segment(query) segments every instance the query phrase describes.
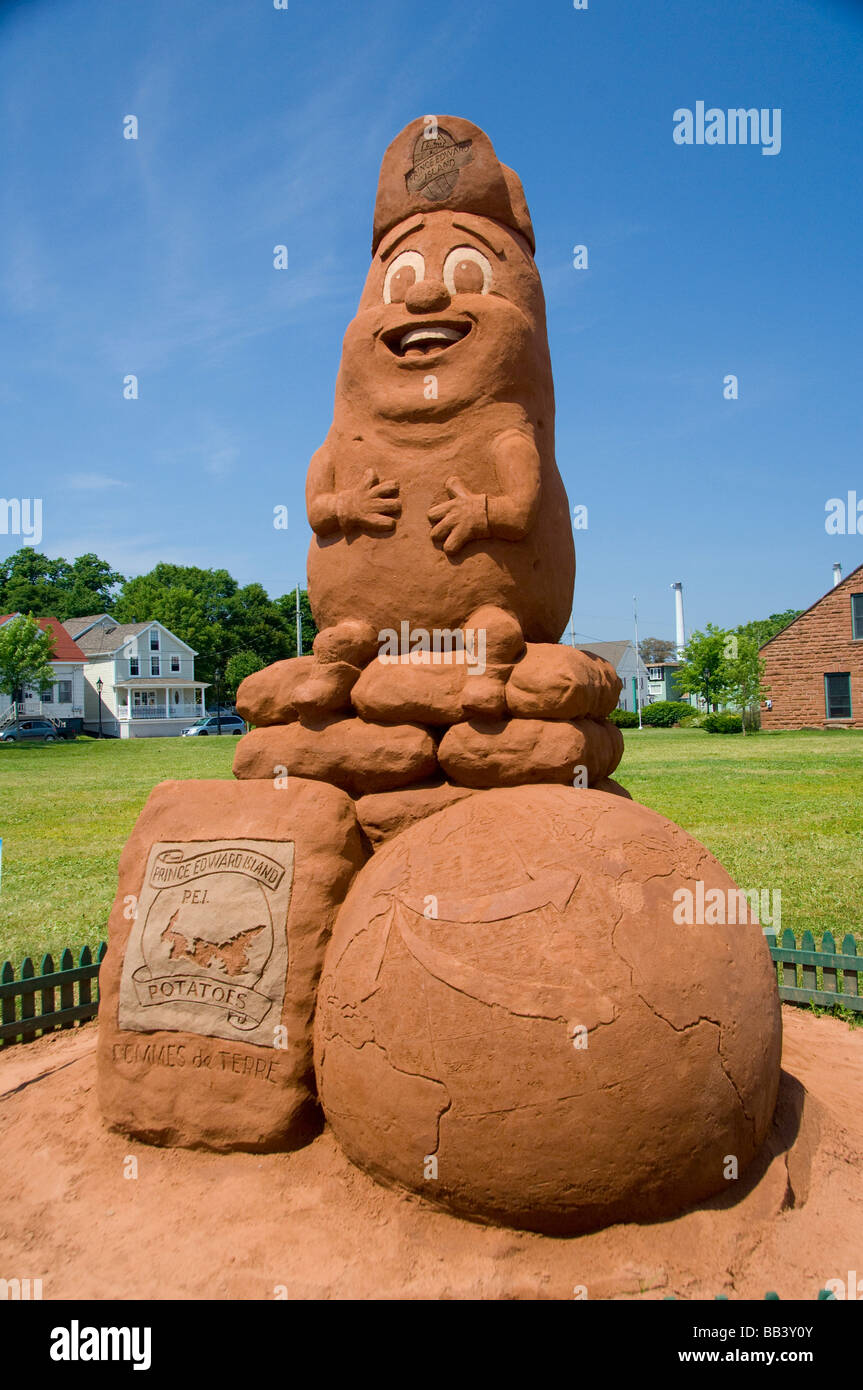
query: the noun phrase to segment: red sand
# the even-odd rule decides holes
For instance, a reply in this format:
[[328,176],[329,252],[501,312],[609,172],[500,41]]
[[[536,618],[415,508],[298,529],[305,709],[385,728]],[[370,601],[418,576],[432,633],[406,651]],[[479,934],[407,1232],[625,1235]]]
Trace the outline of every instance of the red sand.
[[[827,1280],[863,1267],[863,1030],[785,1006],[782,1091],[768,1152],[730,1193],[672,1221],[646,1226],[619,1226],[579,1238],[557,1239],[476,1225],[441,1213],[417,1199],[381,1188],[350,1165],[326,1131],[304,1150],[285,1155],[224,1155],[150,1148],[105,1131],[95,1101],[95,1024],[0,1053],[0,1277],[42,1278],[44,1298],[270,1299],[281,1285],[289,1298],[570,1299],[576,1286],[586,1286],[588,1298],[755,1298],[773,1289],[784,1299],[814,1299]],[[138,1179],[123,1177],[127,1154],[138,1158]]]

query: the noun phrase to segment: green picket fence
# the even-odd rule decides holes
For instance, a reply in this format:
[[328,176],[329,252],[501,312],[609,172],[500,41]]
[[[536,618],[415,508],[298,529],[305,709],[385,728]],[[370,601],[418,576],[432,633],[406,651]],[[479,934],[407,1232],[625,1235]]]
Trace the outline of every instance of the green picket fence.
[[[779,969],[779,993],[782,1001],[831,1007],[835,1004],[856,1012],[863,1012],[863,980],[863,960],[858,954],[855,938],[848,932],[843,939],[841,952],[837,952],[833,934],[827,930],[823,935],[820,948],[816,948],[813,934],[808,930],[803,933],[799,948],[792,930],[787,929],[782,933],[781,946],[771,946],[771,954]],[[819,970],[822,976],[820,987],[818,980]]]
[[[831,1290],[823,1288],[818,1291],[816,1297],[816,1301],[836,1301],[836,1294]],[[764,1294],[764,1301],[780,1301],[780,1295],[774,1291],[769,1291]],[[729,1296],[720,1294],[721,1295],[715,1295],[713,1301],[730,1301]],[[665,1295],[663,1301],[677,1301],[676,1295]]]
[[89,945],[82,948],[77,967],[70,948],[64,949],[57,970],[50,954],[43,956],[38,976],[31,957],[24,959],[18,979],[11,962],[7,960],[0,971],[0,1048],[21,1041],[30,1041],[38,1035],[70,1027],[95,1017],[98,1010],[98,974],[107,946],[103,941],[98,948],[95,962]]

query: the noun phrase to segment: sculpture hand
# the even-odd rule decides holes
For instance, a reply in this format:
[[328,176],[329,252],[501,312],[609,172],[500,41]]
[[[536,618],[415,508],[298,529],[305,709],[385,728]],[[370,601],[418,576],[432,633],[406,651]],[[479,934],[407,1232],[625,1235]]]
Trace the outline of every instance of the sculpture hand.
[[360,529],[372,534],[388,534],[394,530],[397,518],[401,513],[401,504],[398,499],[399,483],[393,479],[380,481],[374,469],[367,469],[358,487],[344,490],[337,494],[337,507],[339,524],[342,530]]
[[429,509],[428,518],[433,527],[431,535],[434,541],[442,540],[445,553],[454,554],[472,540],[486,537],[490,534],[488,522],[486,495],[470,492],[458,476],[452,476],[445,484],[452,500],[437,504]]

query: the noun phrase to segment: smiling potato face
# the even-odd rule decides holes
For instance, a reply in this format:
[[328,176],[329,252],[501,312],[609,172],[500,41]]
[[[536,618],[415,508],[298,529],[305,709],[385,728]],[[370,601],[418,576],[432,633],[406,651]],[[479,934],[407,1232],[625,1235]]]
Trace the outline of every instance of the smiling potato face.
[[[443,419],[478,402],[521,402],[528,377],[535,381],[550,369],[546,344],[544,300],[539,276],[524,237],[494,221],[466,214],[437,211],[406,219],[384,238],[373,261],[357,313],[345,335],[338,393],[348,402],[390,420]],[[435,378],[433,391],[427,389],[429,375]]]
[[426,629],[459,627],[480,608],[495,607],[516,618],[527,641],[553,642],[560,638],[571,606],[575,556],[567,500],[554,455],[554,395],[540,277],[533,259],[534,233],[521,184],[516,173],[500,163],[485,132],[461,117],[415,120],[394,139],[384,156],[375,207],[371,265],[357,311],[344,336],[332,427],[310,464],[306,493],[313,538],[308,557],[309,594],[318,627],[334,627],[359,617],[376,631],[398,628],[403,619]]

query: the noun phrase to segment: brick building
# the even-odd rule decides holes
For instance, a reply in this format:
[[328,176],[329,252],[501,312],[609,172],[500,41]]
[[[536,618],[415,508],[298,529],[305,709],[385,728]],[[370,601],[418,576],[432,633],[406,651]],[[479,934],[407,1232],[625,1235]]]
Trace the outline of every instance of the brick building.
[[841,727],[863,729],[863,568],[862,564],[761,648],[771,710],[762,705],[761,720],[764,730]]

